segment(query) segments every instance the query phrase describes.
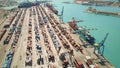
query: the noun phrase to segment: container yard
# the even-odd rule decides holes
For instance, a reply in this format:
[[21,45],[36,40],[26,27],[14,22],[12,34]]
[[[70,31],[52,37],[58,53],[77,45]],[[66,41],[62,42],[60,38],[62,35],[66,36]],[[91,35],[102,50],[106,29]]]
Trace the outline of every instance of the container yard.
[[[70,31],[74,31],[74,29],[68,24],[63,24],[63,22],[56,14],[59,12],[54,8],[53,10],[52,7],[49,5],[40,5],[36,4],[38,5],[33,5],[29,7],[25,8],[18,8],[17,10],[9,12],[9,16],[1,26],[0,35],[0,64],[1,68],[113,68],[115,67],[111,64],[102,56],[97,53],[97,56],[94,52],[94,47],[87,41],[81,38],[80,40],[79,37],[80,37],[76,32],[75,34]],[[86,44],[89,46],[82,46]],[[70,21],[73,22],[74,22],[74,20]]]

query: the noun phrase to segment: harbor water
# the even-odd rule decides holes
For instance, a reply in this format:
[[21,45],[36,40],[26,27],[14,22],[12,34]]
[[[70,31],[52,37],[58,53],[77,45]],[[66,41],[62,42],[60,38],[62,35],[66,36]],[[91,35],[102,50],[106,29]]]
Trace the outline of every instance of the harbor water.
[[[64,7],[63,21],[66,23],[72,19],[72,17],[75,17],[76,20],[83,20],[83,22],[77,24],[80,26],[82,26],[88,29],[98,29],[96,30],[90,30],[90,34],[95,37],[97,43],[98,41],[98,43],[101,42],[103,40],[107,32],[108,34],[109,32],[109,35],[106,41],[105,42],[105,50],[104,55],[109,62],[113,64],[116,68],[120,68],[120,57],[119,59],[120,55],[119,51],[120,45],[120,30],[119,32],[120,26],[120,17],[114,16],[110,16],[97,14],[91,13],[86,13],[85,11],[89,6],[82,5],[78,4],[73,4],[72,2],[74,1],[72,0],[54,0],[54,3],[53,4],[58,11],[59,9],[59,14],[61,14],[62,8],[63,5]],[[114,12],[120,12],[120,8],[111,7],[99,6],[93,6],[91,7],[95,8],[99,10],[102,10]],[[64,2],[69,2],[72,4],[63,3]]]
[[[53,0],[52,4],[53,4],[55,8],[59,11],[59,14],[61,14],[62,8],[64,5],[63,21],[66,23],[72,19],[72,17],[75,17],[76,20],[82,20],[84,21],[77,24],[80,26],[82,26],[88,29],[97,29],[95,30],[90,30],[90,34],[95,37],[97,43],[98,41],[98,43],[101,42],[103,40],[107,32],[108,34],[109,32],[109,35],[106,41],[105,42],[105,50],[104,55],[109,62],[113,64],[116,68],[120,68],[120,57],[119,59],[120,55],[119,51],[120,45],[120,30],[119,32],[120,26],[120,17],[107,15],[103,15],[91,13],[86,13],[85,11],[89,6],[82,5],[78,4],[73,4],[73,0]],[[91,7],[95,8],[99,10],[102,10],[116,12],[120,12],[120,8],[111,7],[99,6],[93,6]],[[23,2],[25,0],[18,0],[19,2]],[[70,4],[64,3],[62,2],[70,2]],[[30,1],[34,1],[36,0],[32,0]]]

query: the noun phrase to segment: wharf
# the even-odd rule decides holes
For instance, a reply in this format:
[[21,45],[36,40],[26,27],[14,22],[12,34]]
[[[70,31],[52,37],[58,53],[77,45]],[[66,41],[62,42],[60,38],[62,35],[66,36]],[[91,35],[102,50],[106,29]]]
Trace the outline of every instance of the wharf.
[[77,4],[87,5],[92,6],[109,6],[116,7],[120,7],[120,2],[109,1],[105,1],[95,0],[96,1],[90,0],[75,0],[73,1]]
[[99,14],[110,15],[116,16],[120,16],[120,12],[112,12],[100,10],[92,9],[94,8],[90,7],[86,10],[86,12],[91,13]]
[[[98,58],[93,52],[94,48],[93,47],[89,47],[85,48],[83,45],[88,42],[84,41],[81,41],[78,34],[72,34],[69,29],[70,29],[68,24],[62,24],[62,22],[58,17],[58,16],[51,11],[48,7],[40,5],[41,6],[35,6],[28,8],[22,8],[18,10],[13,12],[5,22],[4,24],[6,25],[6,23],[9,24],[9,27],[3,37],[0,42],[0,66],[3,66],[1,68],[115,68],[110,63],[106,62],[104,62],[104,65],[101,65],[100,63],[102,59]],[[93,60],[96,59],[98,60]]]

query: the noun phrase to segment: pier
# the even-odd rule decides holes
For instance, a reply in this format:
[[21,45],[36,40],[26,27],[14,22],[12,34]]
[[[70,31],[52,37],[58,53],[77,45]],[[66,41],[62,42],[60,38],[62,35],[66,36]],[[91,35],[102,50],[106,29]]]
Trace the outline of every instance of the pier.
[[[107,60],[103,63],[104,65],[101,64],[103,59],[102,57],[102,59],[98,57],[93,53],[94,49],[90,44],[84,40],[81,41],[78,34],[72,34],[69,29],[69,25],[67,24],[63,24],[63,23],[55,13],[49,8],[46,6],[40,5],[38,6],[34,6],[27,8],[21,8],[15,11],[11,11],[9,16],[1,27],[3,27],[2,30],[6,29],[6,32],[3,31],[1,32],[2,36],[0,42],[0,65],[1,67],[0,68],[114,68]],[[86,44],[86,43],[90,45],[86,48],[82,45]],[[7,25],[5,24],[9,25],[8,27],[4,28],[4,25]]]
[[120,16],[120,12],[112,12],[100,10],[92,9],[94,8],[90,7],[86,10],[86,12],[98,14],[111,15],[116,16]]
[[92,6],[107,6],[116,7],[120,7],[120,2],[108,1],[104,1],[96,0],[92,1],[94,0],[74,0],[74,3],[79,4]]

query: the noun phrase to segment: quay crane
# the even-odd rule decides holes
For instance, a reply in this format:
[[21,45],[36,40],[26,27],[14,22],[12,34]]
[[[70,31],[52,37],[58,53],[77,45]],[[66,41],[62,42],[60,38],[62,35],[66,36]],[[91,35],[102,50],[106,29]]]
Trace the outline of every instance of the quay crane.
[[[104,52],[104,46],[105,48],[104,44],[109,34],[110,33],[107,33],[103,40],[98,44],[99,43],[95,43],[95,38],[93,37],[89,34],[89,30],[98,30],[96,29],[87,29],[80,26],[76,26],[78,25],[75,23],[80,22],[82,22],[82,20],[76,21],[74,18],[73,16],[72,21],[69,22],[69,26],[77,33],[80,35],[81,35],[81,38],[82,36],[84,40],[85,40],[92,45],[94,45],[94,54],[96,50],[97,52],[98,50],[98,55],[99,53],[102,57]],[[86,45],[85,46],[86,48]]]
[[60,15],[58,15],[63,22],[63,17],[64,7],[63,5],[62,10]]
[[104,46],[105,48],[104,44],[109,34],[110,33],[107,33],[103,40],[98,44],[96,42],[94,45],[95,49],[94,47],[94,52],[96,55],[95,51],[97,50],[98,51],[98,55],[99,53],[102,57],[104,53]]
[[[73,16],[72,21],[69,22],[70,29],[71,27],[75,32],[76,33],[77,33],[83,37],[83,39],[90,43],[92,46],[95,42],[95,38],[93,37],[89,34],[89,30],[91,30],[91,29],[87,29],[80,26],[76,26],[78,25],[75,23],[82,22],[84,21],[82,20],[78,20],[77,22],[74,18]],[[94,29],[92,29],[92,30],[93,30]]]

